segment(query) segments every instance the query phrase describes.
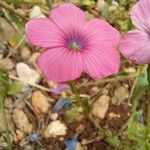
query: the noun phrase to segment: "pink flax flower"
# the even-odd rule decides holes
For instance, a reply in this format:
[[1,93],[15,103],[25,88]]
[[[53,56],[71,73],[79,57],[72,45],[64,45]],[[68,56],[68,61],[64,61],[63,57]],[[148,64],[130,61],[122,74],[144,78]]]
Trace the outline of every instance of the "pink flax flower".
[[47,79],[55,81],[62,82],[66,81],[73,80],[79,77],[83,72],[89,74],[93,78],[102,78],[117,72],[119,68],[119,64],[120,58],[118,53],[115,48],[117,47],[119,40],[119,34],[117,30],[103,20],[99,19],[95,19],[88,21],[83,11],[77,7],[72,4],[68,3],[55,8],[51,12],[49,18],[42,18],[34,19],[28,22],[26,26],[26,36],[29,42],[35,45],[45,48],[45,49],[39,57],[37,63],[39,67]]
[[133,8],[131,12],[131,18],[133,23],[136,28],[137,29],[130,31],[126,34],[124,36],[120,43],[120,48],[122,53],[125,57],[138,64],[146,64],[150,63],[150,0],[140,0]]

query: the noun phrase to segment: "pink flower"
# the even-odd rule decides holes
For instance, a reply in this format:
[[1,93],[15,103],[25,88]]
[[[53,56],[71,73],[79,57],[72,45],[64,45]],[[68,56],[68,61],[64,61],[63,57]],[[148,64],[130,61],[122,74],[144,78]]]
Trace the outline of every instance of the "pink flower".
[[133,8],[131,12],[131,18],[133,23],[137,29],[135,29],[127,33],[123,38],[120,43],[120,48],[122,53],[125,57],[138,64],[145,64],[150,63],[150,0],[140,0]]
[[77,79],[83,72],[89,74],[93,78],[102,78],[117,72],[119,68],[119,64],[120,58],[118,52],[114,49],[117,47],[119,40],[119,32],[106,22],[102,20],[98,19],[94,19],[88,22],[83,11],[77,7],[72,4],[64,4],[52,10],[49,18],[34,19],[28,22],[26,26],[26,36],[29,41],[33,44],[41,47],[46,48],[39,57],[37,63],[39,67],[47,78],[47,79],[60,82]]

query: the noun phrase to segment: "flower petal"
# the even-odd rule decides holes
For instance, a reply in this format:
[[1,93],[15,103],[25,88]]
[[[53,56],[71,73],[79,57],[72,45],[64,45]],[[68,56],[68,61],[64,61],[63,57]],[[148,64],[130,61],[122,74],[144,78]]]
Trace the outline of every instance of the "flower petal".
[[93,78],[102,78],[118,72],[120,62],[120,58],[119,54],[114,48],[108,47],[98,46],[92,46],[91,49],[88,50],[83,53],[84,62],[85,66],[84,72],[88,74]]
[[62,5],[55,8],[51,11],[50,16],[50,17],[55,24],[65,33],[68,34],[68,30],[70,32],[74,31],[74,32],[79,29],[83,27],[83,24],[87,21],[86,17],[84,13],[84,11],[83,11],[74,5],[69,3]]
[[139,30],[135,30],[128,32],[123,38],[120,43],[120,47],[121,51],[124,56],[132,61],[133,61],[138,64],[149,63],[150,63],[150,36],[144,32],[143,32]]
[[133,24],[138,28],[143,30],[149,33],[150,33],[150,0],[140,0],[133,8],[131,12],[131,16]]
[[44,18],[39,18],[37,19],[33,19],[29,21],[26,25],[26,36],[29,41],[33,44],[38,46],[46,48],[49,47],[57,47],[62,46],[64,42],[63,39],[64,33],[53,23],[52,23],[50,19]]
[[109,47],[113,47],[116,48],[118,46],[119,40],[120,39],[119,32],[105,21],[100,19],[94,19],[92,20],[87,22],[84,28],[85,31],[87,35],[88,41],[88,43],[89,47],[93,45],[103,45],[105,46],[109,45]]
[[73,80],[79,77],[83,71],[82,55],[80,55],[80,53],[67,50],[66,48],[58,48],[56,49],[48,49],[43,52],[39,57],[37,62],[39,67],[42,71],[43,73],[47,78],[47,79],[55,81],[62,82],[66,81]]

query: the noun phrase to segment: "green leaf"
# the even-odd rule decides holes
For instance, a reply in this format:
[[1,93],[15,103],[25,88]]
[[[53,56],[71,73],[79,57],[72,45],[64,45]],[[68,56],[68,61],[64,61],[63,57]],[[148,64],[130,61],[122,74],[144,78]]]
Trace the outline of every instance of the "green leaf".
[[23,87],[23,83],[19,83],[21,82],[17,83],[11,84],[10,83],[9,88],[7,92],[8,95],[14,95],[19,92],[20,92]]
[[8,73],[4,70],[0,68],[0,96],[4,96],[7,92],[9,87],[9,78]]
[[144,71],[139,77],[139,78],[135,87],[135,90],[131,99],[132,107],[133,111],[135,111],[138,101],[138,100],[144,93],[148,88],[149,86],[147,76],[147,71]]
[[73,122],[79,113],[77,108],[73,107],[72,108],[68,110],[65,112],[65,117],[64,115],[65,119],[64,117],[66,123],[68,123],[68,124]]
[[90,111],[91,109],[89,104],[87,100],[81,100],[79,105],[82,107],[85,113],[90,113]]
[[103,14],[101,14],[104,19],[108,19],[107,18],[109,14],[109,6],[106,2],[103,8],[102,13]]

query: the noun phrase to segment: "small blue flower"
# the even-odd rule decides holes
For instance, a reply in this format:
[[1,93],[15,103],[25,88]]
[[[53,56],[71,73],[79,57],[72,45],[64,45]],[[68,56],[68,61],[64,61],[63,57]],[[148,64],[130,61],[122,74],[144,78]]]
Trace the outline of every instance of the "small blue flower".
[[29,142],[33,143],[38,141],[39,139],[39,134],[35,133],[34,133],[30,135],[29,136]]
[[77,137],[78,139],[78,135],[75,135],[74,138],[70,139],[65,141],[66,148],[69,150],[76,150],[76,147],[78,143]]
[[53,112],[60,112],[63,108],[68,106],[72,104],[72,100],[69,98],[60,98],[56,103],[53,109]]

